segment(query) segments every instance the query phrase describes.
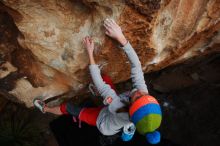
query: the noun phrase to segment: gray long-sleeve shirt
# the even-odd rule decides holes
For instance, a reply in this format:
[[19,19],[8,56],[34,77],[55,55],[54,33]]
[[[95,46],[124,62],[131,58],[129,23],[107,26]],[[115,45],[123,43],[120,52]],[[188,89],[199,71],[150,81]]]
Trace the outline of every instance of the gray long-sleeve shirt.
[[[107,84],[104,82],[101,76],[100,70],[97,65],[90,65],[89,67],[92,78],[93,81],[98,91],[104,99],[104,104],[108,104],[107,103],[106,101],[107,97],[111,97],[113,99],[111,103],[106,107],[103,108],[99,114],[96,124],[100,132],[104,135],[113,135],[119,132],[123,127],[132,123],[129,119],[129,115],[126,111],[126,113],[116,113],[117,110],[122,107],[125,106],[122,100],[129,100],[129,96],[124,94],[117,95],[115,91]],[[140,62],[137,55],[132,47],[129,42],[122,48],[124,50],[131,64],[131,75],[133,86],[136,89],[143,91],[148,92],[147,86],[146,86]]]

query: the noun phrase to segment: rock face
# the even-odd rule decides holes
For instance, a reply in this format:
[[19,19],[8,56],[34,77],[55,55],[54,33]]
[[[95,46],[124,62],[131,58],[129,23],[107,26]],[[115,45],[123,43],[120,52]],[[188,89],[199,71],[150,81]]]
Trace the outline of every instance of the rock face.
[[121,26],[126,36],[135,49],[141,61],[143,69],[146,73],[162,69],[170,65],[180,63],[195,56],[201,56],[213,52],[220,52],[220,0],[201,0],[197,1],[187,0],[118,0],[64,0],[60,1],[52,0],[45,1],[41,0],[3,0],[0,4],[0,23],[1,27],[0,48],[0,61],[1,65],[0,76],[0,87],[1,95],[9,98],[18,99],[17,101],[23,102],[28,106],[32,106],[32,101],[35,96],[42,96],[49,98],[60,95],[65,95],[69,97],[79,94],[84,90],[90,81],[88,69],[88,57],[86,52],[82,45],[82,38],[88,34],[94,37],[96,48],[95,53],[95,57],[99,65],[103,65],[103,72],[107,72],[112,78],[115,83],[129,79],[129,63],[124,53],[118,49],[116,45],[112,40],[105,36],[102,22],[106,17],[110,17],[116,20]]

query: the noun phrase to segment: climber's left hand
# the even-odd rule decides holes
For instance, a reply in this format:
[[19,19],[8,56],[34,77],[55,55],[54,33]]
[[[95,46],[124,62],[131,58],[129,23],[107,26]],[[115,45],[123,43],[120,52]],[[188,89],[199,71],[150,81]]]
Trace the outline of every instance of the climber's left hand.
[[92,56],[94,51],[94,42],[91,37],[87,36],[83,39],[84,46],[86,47],[86,48],[89,55],[90,56]]

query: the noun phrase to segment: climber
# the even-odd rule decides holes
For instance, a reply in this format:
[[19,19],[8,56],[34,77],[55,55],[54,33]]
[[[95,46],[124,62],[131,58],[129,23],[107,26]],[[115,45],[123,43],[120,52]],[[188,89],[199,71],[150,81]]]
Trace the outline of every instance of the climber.
[[74,105],[70,103],[64,103],[57,107],[50,108],[46,106],[44,102],[38,99],[34,99],[34,105],[39,108],[42,112],[46,112],[53,113],[58,115],[65,114],[70,114],[91,125],[96,126],[103,135],[111,136],[117,133],[122,132],[121,137],[123,141],[127,141],[131,140],[135,132],[136,128],[139,133],[146,136],[147,141],[152,144],[156,144],[160,142],[160,133],[156,129],[160,126],[162,118],[161,114],[161,110],[159,104],[155,98],[149,95],[147,87],[145,83],[140,61],[134,50],[123,34],[121,28],[116,24],[114,20],[110,19],[106,19],[104,22],[105,31],[106,35],[118,41],[121,46],[121,48],[126,54],[131,64],[131,76],[134,89],[131,91],[117,95],[114,89],[107,83],[103,80],[98,66],[95,62],[93,54],[94,48],[94,43],[92,39],[88,36],[84,38],[83,42],[87,50],[89,56],[90,64],[89,68],[93,82],[96,88],[99,93],[103,98],[103,102],[105,106],[98,107],[92,108],[85,107],[85,108]]

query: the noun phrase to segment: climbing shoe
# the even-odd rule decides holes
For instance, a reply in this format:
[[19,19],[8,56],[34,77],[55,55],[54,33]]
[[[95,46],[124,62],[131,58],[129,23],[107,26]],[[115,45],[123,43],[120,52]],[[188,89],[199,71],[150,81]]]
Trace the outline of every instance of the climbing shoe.
[[45,113],[44,109],[45,105],[44,101],[40,100],[42,99],[37,98],[36,97],[33,101],[34,106],[39,109],[42,113]]

